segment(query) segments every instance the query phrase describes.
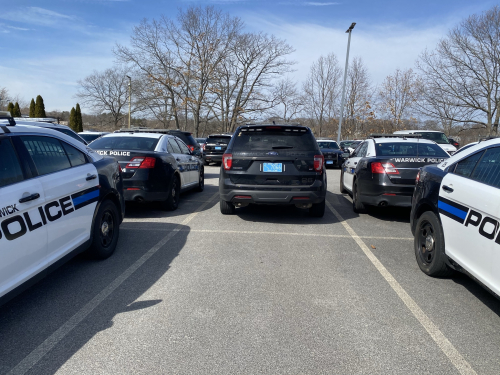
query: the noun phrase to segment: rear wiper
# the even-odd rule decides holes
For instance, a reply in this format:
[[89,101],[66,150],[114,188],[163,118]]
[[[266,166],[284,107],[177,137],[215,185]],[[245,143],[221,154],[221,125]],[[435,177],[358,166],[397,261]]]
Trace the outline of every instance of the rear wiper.
[[287,149],[294,148],[293,146],[273,146],[272,149]]

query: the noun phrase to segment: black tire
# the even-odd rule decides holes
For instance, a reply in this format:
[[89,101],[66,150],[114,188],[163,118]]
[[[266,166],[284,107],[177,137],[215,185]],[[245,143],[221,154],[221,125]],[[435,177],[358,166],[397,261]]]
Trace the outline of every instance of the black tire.
[[92,258],[99,259],[105,259],[111,256],[115,250],[118,241],[119,233],[119,212],[114,202],[110,200],[104,200],[101,204],[95,217],[92,231],[92,242],[90,248],[86,251]]
[[200,168],[199,177],[199,181],[198,185],[196,189],[197,191],[202,192],[204,189],[204,168],[202,167]]
[[435,213],[431,211],[427,211],[420,216],[417,222],[414,240],[414,248],[417,262],[421,270],[427,275],[435,277],[443,277],[450,276],[455,271],[446,264],[446,259],[444,241],[444,235],[441,223]]
[[220,202],[220,210],[223,215],[233,215],[235,212],[235,207],[231,202],[225,201],[221,199]]
[[340,178],[340,193],[343,194],[347,194],[348,192],[345,188],[343,182],[344,175],[344,171],[342,170]]
[[173,211],[177,209],[179,205],[180,195],[180,182],[179,177],[176,175],[173,177],[168,189],[168,198],[164,201],[162,203],[162,208],[169,211]]
[[324,216],[325,210],[325,198],[322,202],[315,204],[313,204],[311,208],[309,210],[309,215],[312,217],[316,217],[320,218]]
[[356,179],[353,184],[352,195],[353,211],[357,213],[364,213],[367,211],[366,206],[359,200],[359,196],[357,183]]

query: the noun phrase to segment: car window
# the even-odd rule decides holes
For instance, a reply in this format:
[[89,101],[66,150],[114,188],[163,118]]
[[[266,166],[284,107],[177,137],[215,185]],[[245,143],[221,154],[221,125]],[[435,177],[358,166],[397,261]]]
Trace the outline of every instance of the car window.
[[366,142],[362,143],[356,148],[356,149],[353,154],[353,157],[362,157],[366,156],[367,148],[368,146]]
[[0,139],[0,187],[1,187],[19,182],[24,179],[20,163],[14,148],[9,138]]
[[486,150],[478,163],[472,173],[471,178],[478,181],[495,187],[500,188],[500,146],[495,148],[491,148]]
[[424,139],[425,139],[431,140],[439,144],[449,144],[449,141],[445,134],[440,132],[416,132],[413,134],[419,134]]
[[225,144],[227,145],[231,139],[231,137],[225,137],[209,136],[206,141],[206,143],[215,144]]
[[61,142],[67,154],[70,161],[72,167],[74,167],[85,164],[87,161],[85,156],[84,153],[80,151],[74,147],[64,142]]
[[449,157],[449,154],[444,151],[441,147],[436,144],[432,144],[413,142],[389,142],[385,143],[377,143],[375,144],[377,156],[418,156],[441,157]]
[[176,140],[180,148],[181,153],[184,154],[188,154],[189,156],[190,152],[187,146],[180,140]]
[[80,142],[85,144],[85,142],[80,136],[69,129],[59,128],[54,128],[54,130],[56,130],[73,138],[79,141]]
[[325,149],[323,148],[330,149],[339,149],[339,147],[336,142],[330,141],[319,141],[318,144],[320,148],[321,149]]
[[459,162],[455,165],[455,168],[453,173],[464,177],[470,177],[471,174],[476,166],[477,163],[479,159],[480,159],[484,152],[482,151],[466,158]]
[[71,167],[71,165],[67,155],[60,141],[54,138],[37,136],[23,136],[21,138],[24,144],[32,158],[37,169],[39,175],[44,175],[66,169]]
[[101,137],[101,134],[80,134],[80,135],[83,139],[89,143]]
[[170,138],[168,141],[168,146],[167,148],[169,153],[180,154],[182,153],[177,143],[173,138]]
[[159,138],[140,137],[129,136],[131,137],[123,136],[106,136],[98,139],[92,142],[90,146],[93,149],[109,150],[148,151],[154,151],[159,140]]
[[[252,133],[248,131],[240,131],[234,138],[233,150],[238,151],[267,151],[272,150],[287,149],[295,151],[313,151],[319,149],[313,135],[309,132],[293,133],[283,128],[283,130],[264,130],[257,133]],[[220,143],[228,143],[231,138],[225,138]],[[212,138],[209,138],[208,143],[213,143]]]

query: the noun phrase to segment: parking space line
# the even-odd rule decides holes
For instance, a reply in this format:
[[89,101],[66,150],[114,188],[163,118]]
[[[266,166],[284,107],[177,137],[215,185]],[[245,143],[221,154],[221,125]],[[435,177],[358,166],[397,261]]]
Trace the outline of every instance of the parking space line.
[[465,359],[439,329],[423,311],[396,280],[362,240],[331,204],[327,200],[326,204],[331,211],[341,223],[349,234],[355,241],[371,262],[415,317],[429,334],[435,342],[452,363],[459,372],[464,375],[468,375],[477,374]]
[[149,250],[126,270],[114,280],[88,303],[76,313],[12,369],[7,374],[12,375],[25,374],[35,365],[52,349],[63,339],[97,307],[138,269],[157,252],[181,230],[182,226],[187,224],[199,213],[219,195],[219,191],[211,196],[209,200],[200,206],[179,224],[161,240]]

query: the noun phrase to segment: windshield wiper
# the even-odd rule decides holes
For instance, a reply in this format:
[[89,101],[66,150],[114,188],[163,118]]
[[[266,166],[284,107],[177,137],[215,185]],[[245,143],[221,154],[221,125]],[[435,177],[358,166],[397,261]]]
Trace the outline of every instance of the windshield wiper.
[[287,149],[294,148],[293,146],[273,146],[272,149]]

